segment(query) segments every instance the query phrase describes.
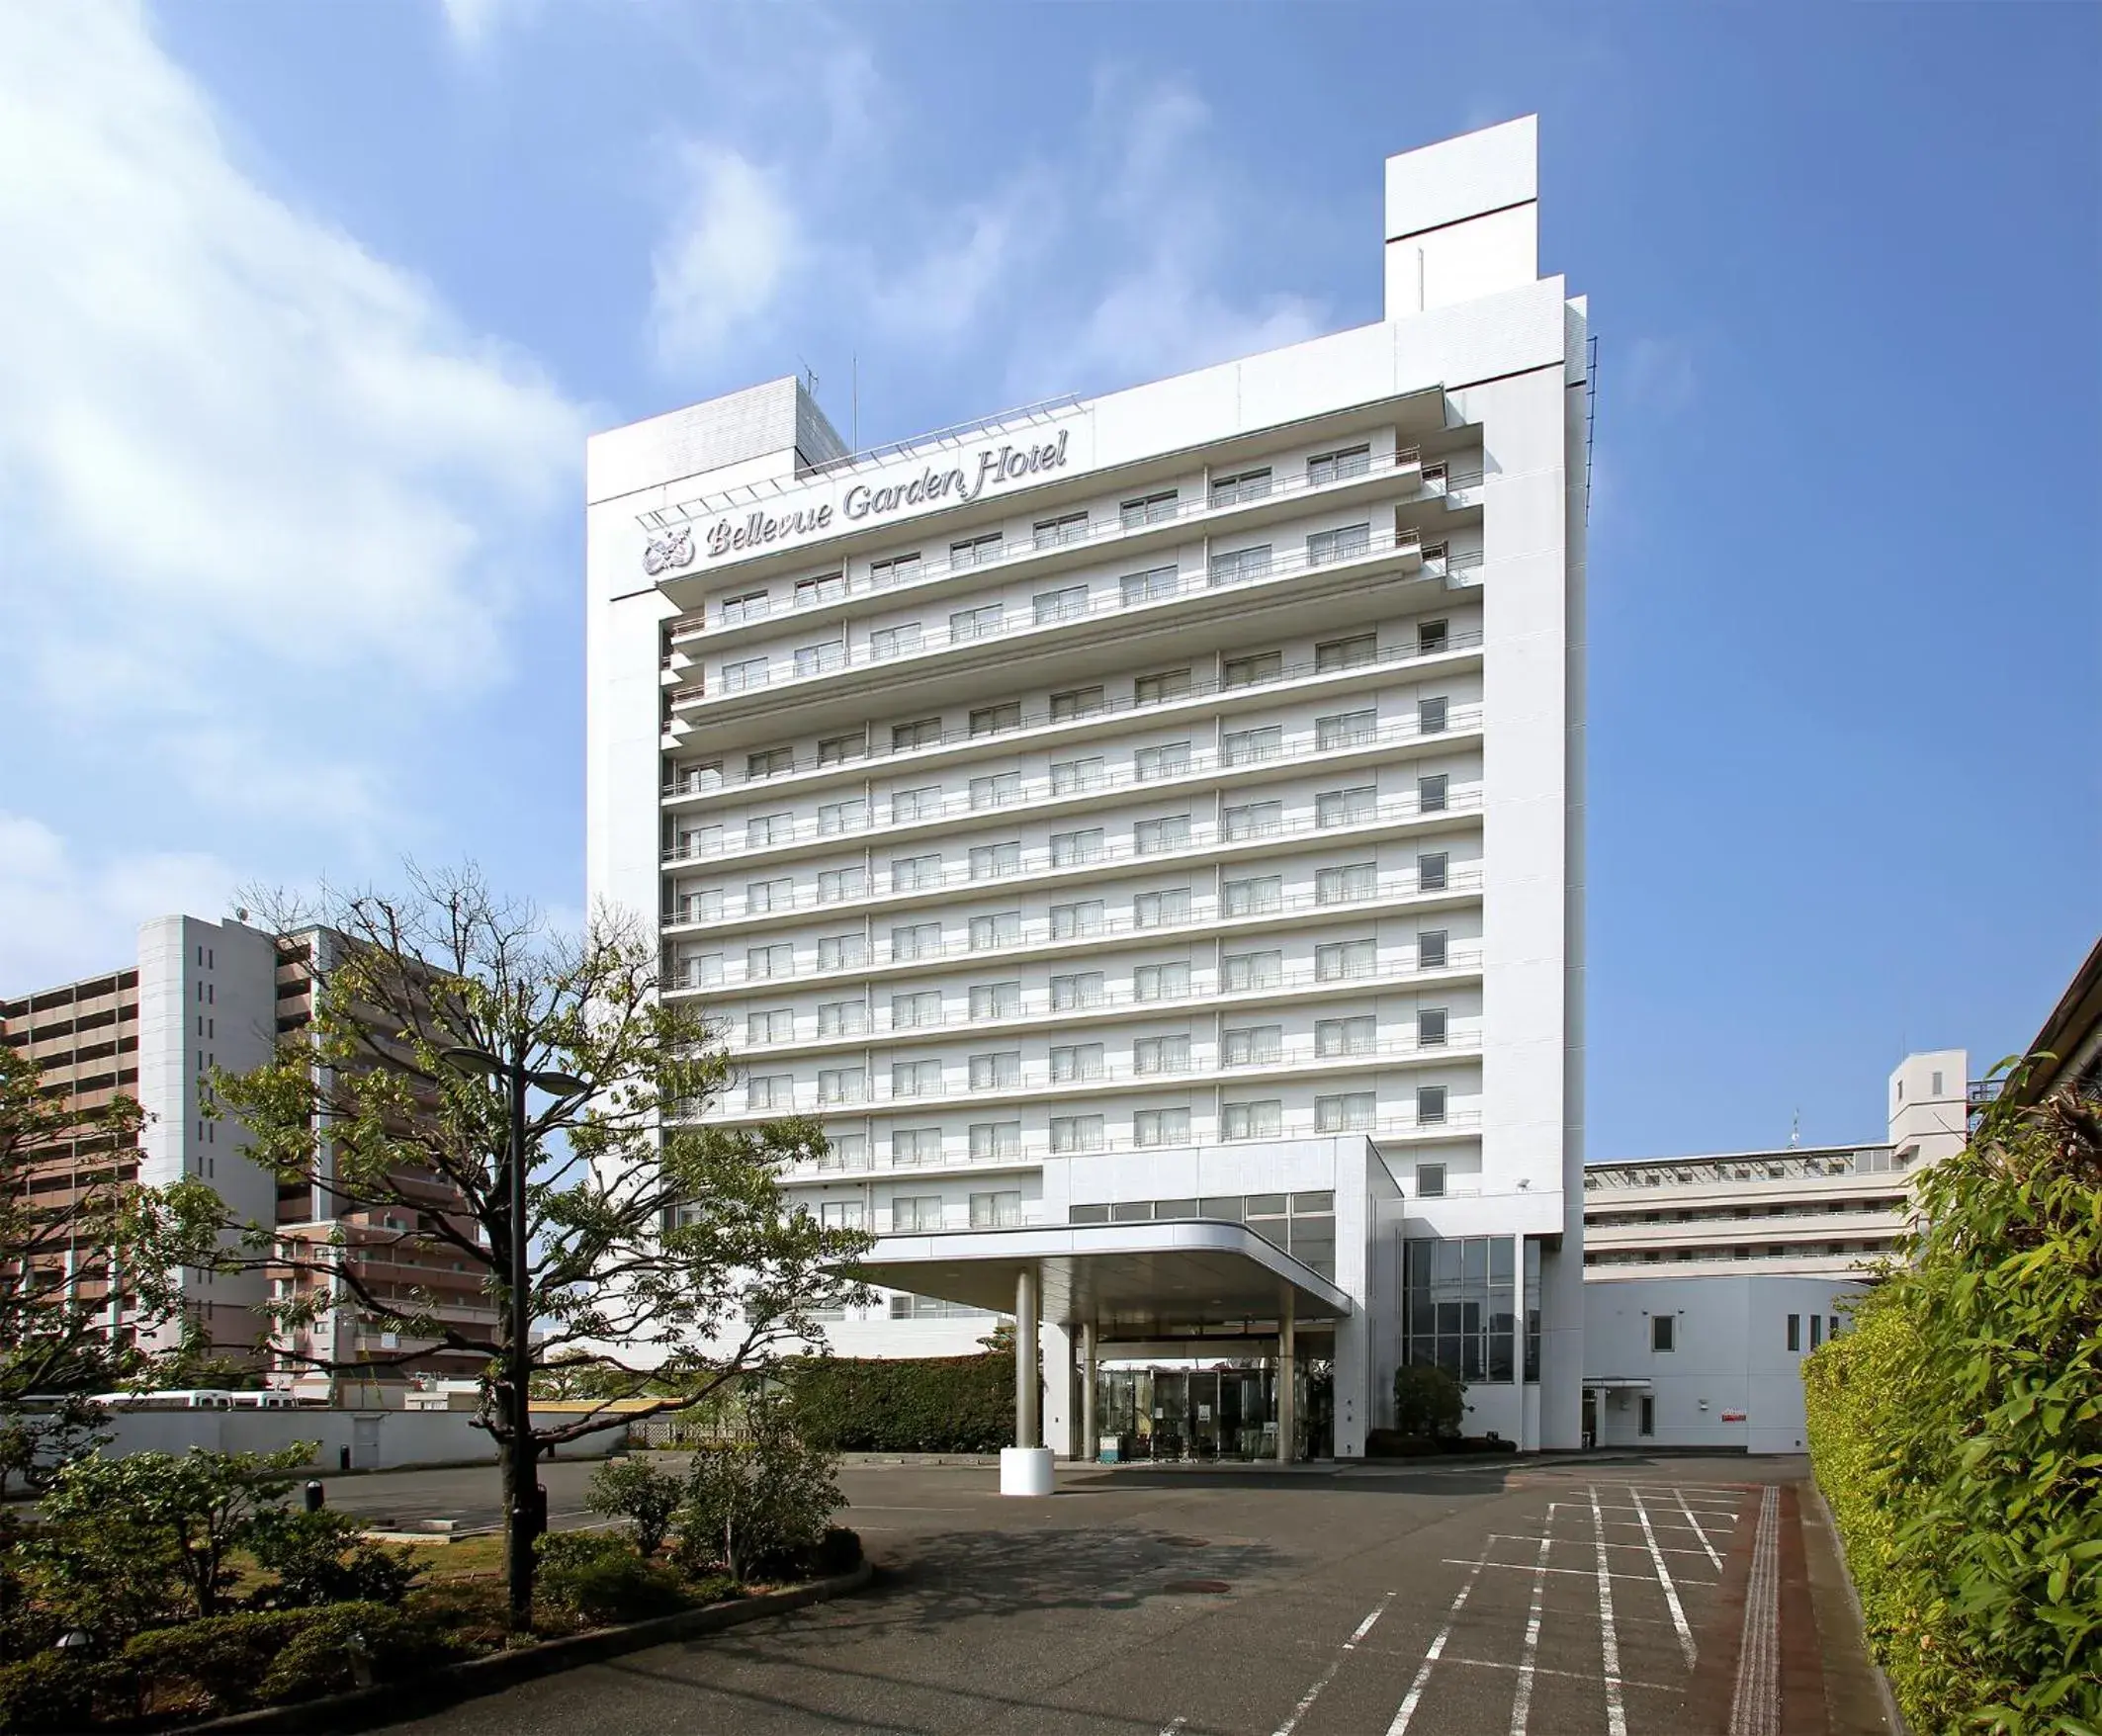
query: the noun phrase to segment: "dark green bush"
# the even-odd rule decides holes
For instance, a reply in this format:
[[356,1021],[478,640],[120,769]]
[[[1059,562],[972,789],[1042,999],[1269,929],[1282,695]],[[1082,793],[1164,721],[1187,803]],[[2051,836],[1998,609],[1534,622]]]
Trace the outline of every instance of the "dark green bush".
[[272,1663],[309,1618],[304,1610],[242,1611],[138,1634],[126,1645],[123,1656],[158,1709],[164,1712],[209,1715],[243,1709],[260,1703],[260,1689]]
[[603,1518],[628,1519],[635,1548],[645,1558],[657,1555],[684,1493],[682,1481],[640,1458],[607,1459],[593,1474],[586,1494],[586,1507]]
[[137,1708],[137,1686],[130,1670],[119,1660],[74,1659],[56,1652],[48,1652],[0,1666],[0,1732],[72,1732],[89,1728],[99,1722],[133,1718]]
[[1458,1434],[1464,1416],[1464,1384],[1447,1370],[1433,1364],[1405,1364],[1396,1370],[1393,1383],[1395,1407],[1395,1432],[1408,1438],[1438,1439]]
[[352,1602],[398,1605],[422,1572],[407,1550],[391,1551],[362,1538],[357,1520],[342,1512],[277,1509],[258,1514],[248,1532],[247,1545],[260,1566],[277,1574],[277,1580],[254,1595],[252,1602],[261,1607],[294,1608]]
[[2032,1110],[1996,1103],[1963,1152],[1928,1172],[1917,1193],[1924,1227],[1905,1248],[1911,1263],[1896,1267],[1853,1310],[1853,1328],[1804,1362],[1812,1465],[1835,1514],[1875,1648],[1910,1724],[1924,1732],[1973,1728],[2024,1736],[2102,1730],[2102,1108],[2062,1094]]
[[790,1366],[786,1373],[790,1413],[799,1433],[813,1445],[836,1451],[991,1452],[1013,1442],[1015,1359],[1009,1350],[961,1357],[872,1359],[817,1358]]
[[645,1560],[624,1535],[614,1532],[548,1533],[538,1540],[539,1569],[536,1584],[540,1599],[594,1625],[651,1619],[688,1606],[695,1600],[677,1574],[658,1563]]
[[396,1608],[374,1603],[348,1603],[297,1612],[302,1623],[277,1655],[261,1685],[260,1697],[265,1703],[278,1704],[345,1692],[372,1684],[402,1681],[453,1660],[460,1652],[452,1637]]
[[774,1400],[756,1404],[748,1411],[749,1439],[742,1443],[706,1445],[696,1451],[690,1465],[686,1497],[679,1514],[678,1564],[690,1574],[719,1566],[741,1583],[800,1576],[826,1535],[832,1516],[846,1504],[837,1486],[835,1456],[801,1437],[792,1406]]

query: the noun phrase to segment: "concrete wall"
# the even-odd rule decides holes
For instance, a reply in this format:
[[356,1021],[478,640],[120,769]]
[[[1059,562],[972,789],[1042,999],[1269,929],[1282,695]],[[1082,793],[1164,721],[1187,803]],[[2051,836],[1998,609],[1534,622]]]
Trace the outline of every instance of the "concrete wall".
[[[123,1411],[111,1416],[105,1456],[122,1457],[141,1451],[185,1452],[193,1448],[224,1452],[273,1452],[301,1441],[319,1442],[309,1468],[321,1471],[341,1469],[343,1449],[351,1451],[350,1468],[380,1470],[429,1464],[495,1462],[494,1446],[486,1432],[474,1428],[472,1415],[455,1412],[312,1410],[269,1411]],[[602,1433],[561,1448],[560,1457],[600,1456],[622,1437],[626,1423],[614,1422]]]

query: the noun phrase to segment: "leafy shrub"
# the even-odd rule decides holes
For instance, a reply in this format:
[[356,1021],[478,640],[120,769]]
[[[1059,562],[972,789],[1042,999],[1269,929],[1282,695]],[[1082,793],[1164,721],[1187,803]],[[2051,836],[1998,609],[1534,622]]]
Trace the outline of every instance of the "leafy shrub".
[[1895,1269],[1854,1309],[1853,1328],[1804,1362],[1812,1465],[1834,1511],[1876,1649],[1909,1722],[1919,1729],[1979,1728],[2022,1736],[2102,1728],[2102,1106],[2061,1094],[2035,1108],[1995,1103],[1963,1152],[1931,1170],[1918,1186],[1923,1228],[1905,1247],[1912,1263]]
[[1464,1384],[1448,1371],[1436,1365],[1406,1364],[1397,1369],[1394,1377],[1395,1432],[1415,1439],[1435,1439],[1458,1434],[1464,1416]]
[[259,1688],[275,1659],[307,1618],[303,1611],[241,1611],[139,1634],[127,1643],[122,1656],[161,1711],[207,1715],[241,1709],[259,1703]]
[[694,1453],[680,1516],[676,1560],[689,1573],[719,1565],[741,1583],[799,1570],[824,1538],[832,1516],[845,1503],[836,1483],[836,1456],[799,1438],[790,1405],[770,1400],[754,1406],[749,1414],[750,1439],[745,1443],[703,1446]]
[[790,1365],[786,1372],[788,1403],[799,1433],[816,1446],[835,1451],[991,1452],[1013,1442],[1015,1361],[1010,1344],[1007,1349],[959,1357],[863,1359],[821,1357]]
[[126,1648],[122,1660],[159,1714],[211,1715],[342,1692],[378,1681],[400,1680],[447,1660],[457,1649],[433,1625],[377,1603],[347,1603],[320,1608],[247,1611],[210,1618],[137,1636]]
[[680,1480],[644,1459],[607,1459],[592,1476],[586,1494],[587,1509],[608,1519],[626,1519],[630,1523],[632,1540],[643,1558],[655,1556],[661,1545],[684,1493]]
[[260,1696],[265,1703],[284,1703],[347,1691],[372,1684],[401,1681],[452,1660],[461,1650],[452,1637],[396,1608],[375,1603],[348,1603],[297,1612],[301,1625],[277,1655],[261,1685]]
[[262,1607],[293,1608],[353,1602],[398,1605],[422,1572],[407,1550],[390,1551],[361,1537],[357,1521],[346,1514],[328,1511],[308,1512],[279,1508],[257,1515],[248,1531],[247,1546],[260,1566],[279,1575],[277,1581],[255,1594],[253,1601]]
[[692,1600],[677,1574],[661,1564],[644,1559],[623,1535],[607,1532],[546,1533],[535,1543],[539,1566],[536,1584],[539,1596],[549,1604],[571,1612],[593,1625],[649,1619],[687,1607]]
[[100,1722],[127,1719],[135,1714],[137,1690],[133,1677],[125,1665],[117,1660],[76,1658],[54,1651],[0,1666],[0,1732],[75,1732]]

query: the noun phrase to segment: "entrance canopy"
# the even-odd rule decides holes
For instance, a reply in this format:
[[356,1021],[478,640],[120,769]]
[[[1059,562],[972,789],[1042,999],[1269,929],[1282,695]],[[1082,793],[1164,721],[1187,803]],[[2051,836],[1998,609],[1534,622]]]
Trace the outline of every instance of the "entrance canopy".
[[1337,1320],[1351,1313],[1351,1300],[1332,1283],[1240,1223],[1198,1219],[881,1236],[853,1269],[871,1283],[1002,1313],[1014,1307],[1019,1274],[1032,1266],[1040,1275],[1040,1318],[1067,1328],[1092,1322],[1105,1339],[1145,1338],[1277,1319],[1290,1297],[1290,1311],[1300,1323]]

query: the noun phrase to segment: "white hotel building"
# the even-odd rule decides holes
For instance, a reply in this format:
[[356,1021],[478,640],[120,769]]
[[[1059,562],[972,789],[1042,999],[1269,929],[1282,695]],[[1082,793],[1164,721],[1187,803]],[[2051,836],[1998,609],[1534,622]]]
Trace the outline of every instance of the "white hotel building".
[[787,1179],[813,1211],[874,1230],[884,1303],[831,1333],[843,1353],[937,1353],[973,1347],[995,1307],[1042,1324],[1047,1437],[1059,1451],[1359,1454],[1409,1355],[1442,1358],[1468,1377],[1475,1427],[1547,1447],[1578,1443],[1582,1323],[1584,557],[1588,429],[1585,303],[1535,267],[1535,128],[1531,118],[1388,159],[1382,321],[1104,396],[1055,401],[854,455],[795,380],[782,380],[596,436],[588,454],[589,894],[660,916],[668,980],[718,1019],[742,1073],[718,1119],[820,1113],[833,1142],[828,1166]]

